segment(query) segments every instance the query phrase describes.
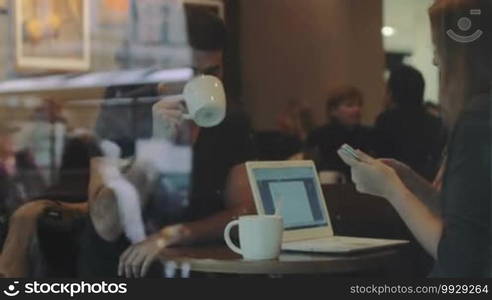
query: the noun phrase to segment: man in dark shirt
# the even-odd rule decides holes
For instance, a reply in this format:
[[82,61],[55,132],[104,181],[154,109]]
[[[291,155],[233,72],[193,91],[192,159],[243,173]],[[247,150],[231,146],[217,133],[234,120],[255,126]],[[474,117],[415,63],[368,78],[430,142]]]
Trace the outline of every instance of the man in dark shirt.
[[[162,228],[141,242],[131,245],[123,233],[123,226],[119,217],[117,203],[111,190],[103,187],[94,188],[90,196],[90,208],[91,220],[89,230],[83,234],[92,242],[82,244],[80,275],[91,276],[113,276],[117,273],[129,277],[140,277],[145,275],[157,256],[164,248],[180,245],[216,240],[221,237],[226,224],[239,215],[249,212],[254,208],[246,173],[243,163],[254,158],[249,123],[247,119],[240,113],[230,109],[225,120],[218,126],[210,128],[200,128],[194,124],[190,124],[191,138],[193,146],[193,154],[192,188],[189,206],[183,218],[169,222],[163,214],[161,222]],[[225,42],[225,30],[223,22],[215,16],[202,12],[196,13],[188,12],[188,21],[189,41],[193,51],[193,66],[196,72],[223,78],[223,50]],[[182,128],[182,104],[178,102],[165,102],[155,104],[165,112],[158,117],[164,122],[172,123],[174,129]],[[140,170],[141,176],[132,175],[135,179],[133,183],[138,190],[150,186],[144,170]]]
[[341,87],[332,92],[327,102],[327,115],[330,123],[316,129],[308,136],[307,143],[307,147],[310,152],[314,152],[319,170],[339,171],[349,176],[349,168],[340,158],[337,154],[337,150],[346,143],[357,149],[361,149],[368,153],[372,153],[372,144],[374,139],[371,128],[361,125],[361,111],[363,104],[363,97],[360,91],[353,87]]
[[379,140],[377,144],[377,156],[391,158],[404,162],[419,174],[429,180],[433,179],[436,174],[445,142],[445,131],[440,119],[427,112],[424,106],[424,97],[425,83],[422,74],[417,70],[409,66],[402,66],[392,71],[388,84],[388,92],[394,106],[381,114],[376,121],[375,130]]

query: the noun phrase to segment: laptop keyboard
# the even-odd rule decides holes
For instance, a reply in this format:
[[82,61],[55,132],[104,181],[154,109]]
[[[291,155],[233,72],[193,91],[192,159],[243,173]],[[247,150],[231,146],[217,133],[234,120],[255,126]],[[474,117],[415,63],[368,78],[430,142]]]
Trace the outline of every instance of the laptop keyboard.
[[282,246],[283,250],[317,252],[347,252],[369,248],[377,248],[397,244],[401,241],[380,239],[349,237],[333,237],[310,240],[296,241],[284,243]]

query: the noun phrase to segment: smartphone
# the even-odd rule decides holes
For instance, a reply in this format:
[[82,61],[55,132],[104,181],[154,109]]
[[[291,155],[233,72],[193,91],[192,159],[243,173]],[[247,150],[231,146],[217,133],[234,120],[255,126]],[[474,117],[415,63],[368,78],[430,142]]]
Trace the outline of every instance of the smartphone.
[[341,149],[347,154],[353,158],[359,161],[361,160],[359,156],[359,155],[356,150],[351,147],[350,145],[346,144],[345,144],[341,146]]

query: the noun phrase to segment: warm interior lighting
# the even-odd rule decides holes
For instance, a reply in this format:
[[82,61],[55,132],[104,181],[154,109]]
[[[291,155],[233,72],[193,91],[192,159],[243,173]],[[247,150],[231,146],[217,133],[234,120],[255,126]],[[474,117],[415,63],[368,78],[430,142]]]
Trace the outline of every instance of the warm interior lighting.
[[395,35],[396,31],[395,28],[388,26],[384,26],[381,31],[382,31],[383,36],[387,37],[391,37],[391,36]]
[[105,7],[114,12],[119,13],[126,13],[128,12],[130,8],[130,4],[128,0],[105,0],[104,3]]

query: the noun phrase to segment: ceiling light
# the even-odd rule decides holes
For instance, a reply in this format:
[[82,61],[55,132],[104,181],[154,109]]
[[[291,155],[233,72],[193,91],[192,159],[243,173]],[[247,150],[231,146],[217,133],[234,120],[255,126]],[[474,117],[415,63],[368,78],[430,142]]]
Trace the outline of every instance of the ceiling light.
[[383,35],[383,36],[387,37],[391,37],[391,36],[395,35],[396,31],[395,28],[388,26],[384,26],[381,31]]

